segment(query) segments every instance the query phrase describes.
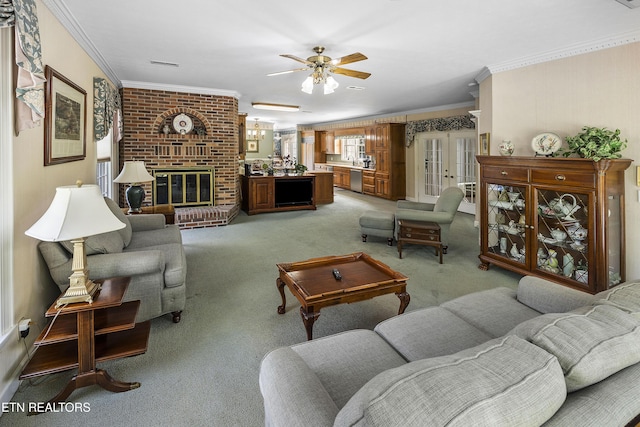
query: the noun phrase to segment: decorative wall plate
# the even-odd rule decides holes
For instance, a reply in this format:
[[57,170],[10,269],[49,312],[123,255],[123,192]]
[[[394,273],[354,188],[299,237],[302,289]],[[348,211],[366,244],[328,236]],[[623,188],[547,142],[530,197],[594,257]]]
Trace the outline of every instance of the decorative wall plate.
[[546,132],[540,134],[536,136],[532,139],[532,147],[536,154],[540,155],[549,156],[557,151],[561,146],[562,142],[562,138],[557,135],[553,133]]
[[191,118],[185,114],[181,113],[176,116],[173,120],[173,126],[176,132],[183,135],[190,132],[193,128],[193,122]]

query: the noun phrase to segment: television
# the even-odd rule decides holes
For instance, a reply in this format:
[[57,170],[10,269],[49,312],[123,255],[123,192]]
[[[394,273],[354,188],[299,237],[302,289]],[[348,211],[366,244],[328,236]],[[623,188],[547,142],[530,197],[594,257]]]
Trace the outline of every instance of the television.
[[274,190],[275,194],[275,206],[278,207],[288,206],[309,205],[313,205],[313,177],[304,178],[279,178],[275,180],[275,186]]

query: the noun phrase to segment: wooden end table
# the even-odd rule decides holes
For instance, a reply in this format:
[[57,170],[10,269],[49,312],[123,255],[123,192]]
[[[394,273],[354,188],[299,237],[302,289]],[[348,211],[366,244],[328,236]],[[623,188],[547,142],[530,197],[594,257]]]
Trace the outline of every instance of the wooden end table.
[[402,247],[403,243],[410,243],[431,246],[436,248],[436,255],[439,255],[439,263],[443,264],[443,256],[444,248],[441,241],[441,230],[439,225],[433,222],[402,220],[398,220],[399,229],[397,246],[399,258],[402,258]]
[[175,224],[175,210],[173,205],[163,204],[159,205],[147,206],[141,207],[142,212],[129,212],[129,208],[122,208],[123,212],[128,215],[149,214],[162,214],[165,216],[165,220],[166,224]]
[[100,290],[92,303],[75,303],[56,309],[55,301],[44,315],[47,317],[56,317],[50,327],[45,328],[35,342],[39,346],[19,377],[21,380],[47,374],[55,373],[77,368],[77,373],[60,393],[50,400],[49,404],[64,401],[74,390],[91,385],[99,385],[103,388],[113,392],[123,392],[141,387],[139,382],[123,382],[115,380],[104,370],[96,368],[96,362],[116,359],[146,353],[150,328],[150,320],[136,325],[135,318],[141,301],[121,302],[130,281],[129,276],[103,280]]
[[[300,312],[307,334],[307,339],[312,340],[312,328],[320,313],[321,308],[329,306],[366,300],[378,296],[391,293],[395,293],[400,300],[399,315],[404,312],[410,301],[410,297],[406,290],[407,277],[364,253],[359,252],[347,255],[322,257],[299,262],[276,264],[280,273],[276,283],[282,299],[282,303],[277,310],[279,314],[285,313],[286,300],[284,289],[285,284],[294,296],[298,299],[301,305]],[[333,273],[334,268],[339,271],[341,278],[336,280]]]

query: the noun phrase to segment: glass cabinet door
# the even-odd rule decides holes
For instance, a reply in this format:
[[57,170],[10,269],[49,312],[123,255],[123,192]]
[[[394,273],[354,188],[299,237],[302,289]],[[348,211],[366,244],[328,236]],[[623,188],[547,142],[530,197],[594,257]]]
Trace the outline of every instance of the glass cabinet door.
[[589,244],[594,240],[589,238],[593,231],[594,224],[592,208],[595,206],[593,193],[572,193],[549,190],[536,189],[535,196],[537,207],[537,219],[535,251],[536,268],[545,272],[575,281],[578,286],[587,287],[595,278],[589,276],[589,264],[594,261],[589,259]]
[[488,252],[494,255],[514,263],[527,264],[527,230],[526,199],[527,195],[525,186],[508,186],[500,184],[487,184],[488,234]]

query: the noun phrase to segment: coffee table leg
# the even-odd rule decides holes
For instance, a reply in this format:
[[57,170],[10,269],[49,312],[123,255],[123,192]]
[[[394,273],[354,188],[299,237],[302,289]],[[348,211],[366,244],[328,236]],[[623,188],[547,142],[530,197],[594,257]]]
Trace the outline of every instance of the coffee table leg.
[[312,340],[312,330],[314,322],[316,321],[320,314],[319,312],[314,312],[312,307],[310,311],[304,309],[301,305],[300,309],[300,313],[307,332],[307,340]]
[[403,314],[410,301],[410,295],[406,292],[398,292],[396,294],[400,300],[401,301],[399,309],[398,314]]
[[285,313],[286,299],[285,295],[284,290],[285,283],[279,278],[277,278],[276,283],[278,289],[282,299],[282,305],[278,306],[277,311],[280,315]]

